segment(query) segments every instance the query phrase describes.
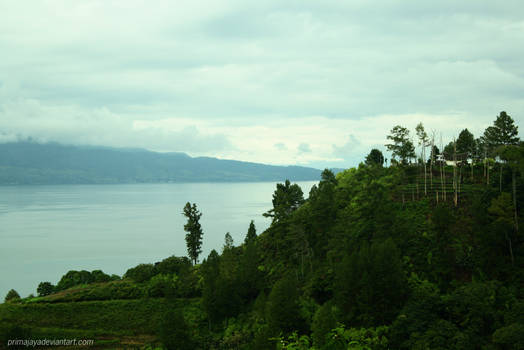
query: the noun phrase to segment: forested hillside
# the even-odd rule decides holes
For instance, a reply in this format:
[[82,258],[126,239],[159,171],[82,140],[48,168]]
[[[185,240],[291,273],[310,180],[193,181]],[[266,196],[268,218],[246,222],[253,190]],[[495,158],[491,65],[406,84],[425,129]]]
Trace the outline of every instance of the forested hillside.
[[193,158],[183,153],[161,153],[138,149],[125,149],[101,147],[73,146],[50,143],[42,144],[34,142],[14,142],[0,144],[0,185],[23,184],[79,184],[189,182],[280,181],[287,178],[297,181],[318,180],[321,172],[317,169],[295,166],[276,166],[254,163],[205,157]]
[[[420,124],[418,131],[422,143],[433,149],[414,163],[409,160],[415,156],[408,129],[393,127],[389,146],[395,159],[386,167],[381,151],[373,150],[359,167],[346,170],[336,175],[326,169],[306,200],[299,186],[288,181],[278,185],[273,195],[273,208],[265,214],[273,221],[269,228],[258,236],[252,223],[247,230],[244,242],[233,242],[229,234],[220,252],[214,250],[197,264],[199,239],[198,208],[187,204],[187,230],[190,259],[171,257],[155,264],[143,264],[128,270],[122,279],[99,272],[68,272],[57,285],[41,284],[40,297],[20,299],[13,295],[0,309],[7,332],[42,332],[43,327],[84,328],[88,322],[77,312],[64,323],[57,315],[70,305],[72,310],[82,303],[110,303],[109,299],[143,299],[151,305],[149,317],[158,325],[153,329],[133,321],[128,331],[137,336],[146,334],[154,338],[139,346],[176,349],[524,349],[524,240],[521,230],[524,224],[521,213],[524,202],[524,143],[520,142],[513,121],[503,113],[477,142],[465,132],[443,152],[436,150]],[[101,323],[112,319],[113,338],[120,337],[126,321],[116,316],[118,306],[111,304],[108,313],[99,308]],[[473,141],[460,153],[465,138]],[[165,307],[153,306],[154,301],[165,303]],[[96,338],[104,333],[93,331]]]

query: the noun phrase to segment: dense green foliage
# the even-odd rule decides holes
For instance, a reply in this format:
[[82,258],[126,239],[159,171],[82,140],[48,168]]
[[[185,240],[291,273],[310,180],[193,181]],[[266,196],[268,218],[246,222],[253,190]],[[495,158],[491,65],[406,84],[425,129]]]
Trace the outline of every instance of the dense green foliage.
[[391,131],[390,135],[386,137],[393,142],[389,144],[386,144],[387,149],[392,152],[393,159],[400,158],[401,163],[405,164],[411,159],[415,157],[415,148],[409,136],[409,131],[407,128],[397,125]]
[[198,261],[198,257],[201,252],[202,240],[203,232],[199,221],[202,215],[202,214],[197,208],[195,203],[191,204],[187,202],[183,210],[183,215],[187,218],[187,222],[184,226],[184,231],[187,231],[185,238],[187,247],[188,255],[195,265]]
[[381,151],[377,149],[372,149],[365,159],[365,163],[368,165],[377,165],[382,166],[384,162],[384,157]]
[[[83,270],[79,271],[71,270],[64,275],[53,289],[56,291],[59,291],[67,289],[77,285],[94,283],[107,282],[113,280],[119,279],[119,277],[115,275],[114,276],[110,276],[104,273],[100,270],[95,270],[91,272]],[[46,288],[50,288],[52,286],[46,285]]]
[[52,284],[49,282],[42,282],[38,285],[37,290],[38,296],[46,296],[52,294],[55,290],[56,287]]
[[4,302],[13,302],[18,301],[20,300],[20,296],[16,290],[12,289],[10,290],[9,290],[4,299]]

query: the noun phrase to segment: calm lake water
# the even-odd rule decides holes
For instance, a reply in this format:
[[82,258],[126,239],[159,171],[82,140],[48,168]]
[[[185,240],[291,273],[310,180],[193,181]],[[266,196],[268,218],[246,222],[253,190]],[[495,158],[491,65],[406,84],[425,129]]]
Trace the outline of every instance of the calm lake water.
[[[202,259],[213,249],[221,250],[225,233],[230,231],[236,245],[243,241],[251,220],[255,221],[258,234],[266,229],[271,221],[261,215],[272,206],[271,202],[276,183],[259,183],[132,184],[126,185],[77,185],[0,187],[0,303],[10,288],[17,290],[22,297],[35,293],[38,282],[49,281],[56,284],[62,275],[71,270],[87,270],[102,269],[105,273],[122,275],[127,269],[141,263],[152,263],[172,255],[186,256],[183,208],[186,202],[194,202],[203,214],[201,220],[204,233]],[[298,182],[306,197],[314,182]]]

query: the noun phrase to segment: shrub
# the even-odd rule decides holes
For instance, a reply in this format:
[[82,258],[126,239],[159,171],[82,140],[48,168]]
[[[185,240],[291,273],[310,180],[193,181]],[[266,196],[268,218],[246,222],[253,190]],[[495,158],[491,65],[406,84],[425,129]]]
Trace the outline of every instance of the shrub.
[[171,274],[176,273],[174,274],[180,275],[189,270],[192,266],[190,260],[186,257],[180,257],[172,256],[165,259],[160,262],[155,263],[154,267],[155,269],[155,274]]
[[38,285],[37,292],[40,297],[49,295],[53,293],[55,288],[56,287],[49,282],[42,282]]
[[4,302],[15,302],[20,300],[20,295],[13,289],[11,289],[7,294],[5,297]]
[[177,288],[178,283],[178,277],[174,274],[160,274],[152,277],[148,284],[147,289],[148,296],[153,297],[158,297],[173,296]]
[[331,330],[336,328],[337,324],[335,316],[333,314],[332,308],[333,308],[332,304],[329,302],[326,303],[318,309],[313,318],[312,327],[312,338],[314,345],[318,348],[322,348],[326,344],[328,334],[330,334]]
[[184,318],[182,310],[170,310],[164,314],[160,327],[159,338],[167,350],[191,350],[195,348],[195,344],[192,338],[190,330]]
[[135,267],[127,270],[124,276],[126,278],[130,278],[139,283],[147,281],[151,279],[154,275],[154,266],[151,264],[140,264]]
[[103,272],[104,271],[99,270],[95,270],[91,272],[91,276],[92,282],[96,283],[101,282],[107,282],[111,281],[111,276],[108,275]]

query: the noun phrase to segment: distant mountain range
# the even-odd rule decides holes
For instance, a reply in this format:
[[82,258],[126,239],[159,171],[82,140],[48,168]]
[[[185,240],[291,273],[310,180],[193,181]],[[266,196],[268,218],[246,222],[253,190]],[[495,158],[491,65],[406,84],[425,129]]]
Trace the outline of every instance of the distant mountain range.
[[191,157],[183,153],[161,153],[138,149],[62,145],[57,143],[14,142],[0,144],[0,185],[17,184],[87,184],[185,182],[236,182],[259,181],[283,181],[287,179],[294,181],[320,180],[321,170],[297,166],[276,166],[247,162],[204,157]]

